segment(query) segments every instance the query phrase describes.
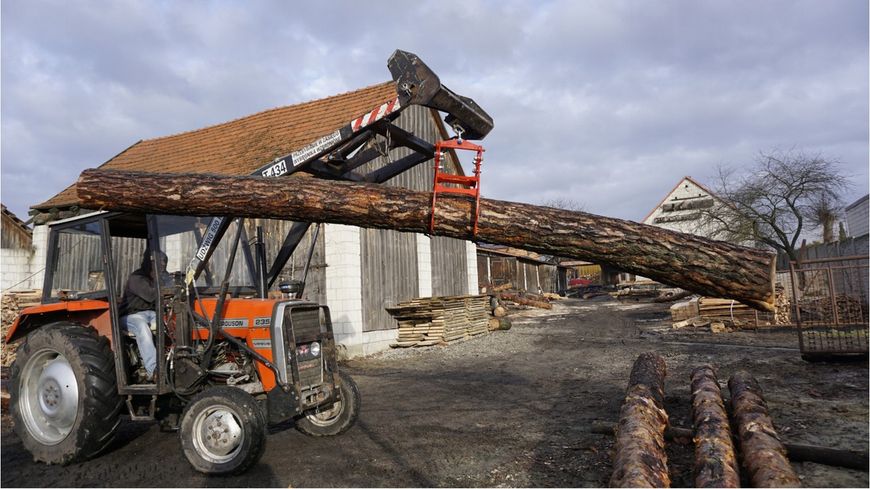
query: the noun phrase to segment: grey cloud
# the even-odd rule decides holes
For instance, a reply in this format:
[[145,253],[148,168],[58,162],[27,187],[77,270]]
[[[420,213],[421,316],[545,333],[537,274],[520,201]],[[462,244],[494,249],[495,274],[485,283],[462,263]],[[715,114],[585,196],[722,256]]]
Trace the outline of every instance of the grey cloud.
[[582,202],[593,212],[640,220],[684,174],[709,179],[716,164],[749,162],[761,148],[798,146],[839,158],[855,179],[854,198],[867,192],[868,116],[868,15],[866,2],[715,1],[475,2],[452,0],[397,5],[390,2],[293,3],[278,1],[230,2],[43,2],[7,0],[2,3],[2,186],[4,203],[19,214],[73,182],[82,168],[96,166],[138,140],[197,128],[273,107],[308,100],[387,80],[386,58],[396,47],[419,53],[452,89],[473,97],[495,117],[496,128],[484,143],[488,147],[483,190],[488,197],[534,202],[561,196]]

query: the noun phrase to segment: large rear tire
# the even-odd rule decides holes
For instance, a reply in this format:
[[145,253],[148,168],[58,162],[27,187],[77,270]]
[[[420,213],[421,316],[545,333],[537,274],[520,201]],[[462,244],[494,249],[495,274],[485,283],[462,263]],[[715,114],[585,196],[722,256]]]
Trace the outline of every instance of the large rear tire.
[[307,414],[296,421],[295,425],[298,430],[310,436],[335,436],[343,433],[354,425],[359,415],[361,401],[358,387],[351,377],[343,372],[339,372],[341,384],[340,389],[341,399],[325,409]]
[[58,322],[41,327],[30,334],[18,350],[11,372],[10,409],[14,422],[14,430],[35,460],[51,464],[66,464],[96,456],[113,440],[120,422],[120,414],[123,404],[117,389],[114,360],[107,338],[101,336],[91,327],[68,322]]
[[188,460],[197,471],[212,475],[241,474],[257,462],[265,450],[266,428],[266,420],[261,408],[252,396],[238,388],[226,386],[218,386],[207,389],[195,396],[185,410],[182,418],[179,432],[183,451]]

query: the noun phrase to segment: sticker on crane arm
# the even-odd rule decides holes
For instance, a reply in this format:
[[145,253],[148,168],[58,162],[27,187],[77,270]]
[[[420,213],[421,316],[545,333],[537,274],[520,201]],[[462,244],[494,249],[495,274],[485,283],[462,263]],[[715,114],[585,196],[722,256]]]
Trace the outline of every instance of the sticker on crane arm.
[[252,339],[252,344],[255,349],[271,349],[272,345],[271,339]]
[[341,130],[339,129],[328,135],[322,137],[297,151],[291,153],[292,163],[294,167],[314,157],[321,152],[341,140]]
[[262,177],[277,177],[288,173],[288,169],[286,161],[286,158],[278,161],[260,172]]
[[[195,258],[201,261],[205,260],[206,255],[212,244],[220,227],[223,222],[224,218],[220,217],[213,218],[204,237],[201,245],[195,256]],[[190,265],[194,265],[193,260],[192,260]]]

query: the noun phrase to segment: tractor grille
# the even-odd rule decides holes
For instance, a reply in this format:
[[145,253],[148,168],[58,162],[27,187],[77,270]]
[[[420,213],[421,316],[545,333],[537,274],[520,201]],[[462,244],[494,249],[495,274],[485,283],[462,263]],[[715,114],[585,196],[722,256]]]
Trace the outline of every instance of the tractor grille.
[[290,326],[285,335],[289,362],[287,370],[288,378],[293,378],[292,367],[293,361],[288,354],[295,350],[297,355],[295,359],[299,377],[292,379],[299,383],[301,388],[305,388],[322,384],[324,380],[323,353],[315,357],[310,353],[310,346],[313,341],[321,342],[321,321],[320,308],[316,306],[312,307],[300,307],[290,308],[286,314],[287,322]]
[[304,308],[294,308],[290,310],[290,322],[296,342],[301,343],[309,342],[317,340],[321,332],[320,309],[317,307],[306,307]]

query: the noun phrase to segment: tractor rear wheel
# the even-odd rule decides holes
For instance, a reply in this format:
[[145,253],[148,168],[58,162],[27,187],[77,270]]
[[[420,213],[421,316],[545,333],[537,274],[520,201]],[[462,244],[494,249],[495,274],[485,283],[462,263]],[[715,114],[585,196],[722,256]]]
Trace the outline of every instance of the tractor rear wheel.
[[333,436],[346,432],[356,421],[359,414],[361,401],[358,387],[351,377],[343,372],[339,372],[341,383],[340,389],[341,399],[337,401],[331,406],[306,415],[296,420],[295,426],[301,432],[311,436]]
[[107,338],[98,335],[94,328],[68,322],[58,322],[41,327],[30,334],[18,350],[11,372],[10,408],[16,433],[36,460],[51,464],[65,464],[89,458],[99,453],[112,441],[120,423],[120,414],[123,404],[117,390],[114,360]]
[[226,386],[218,386],[209,388],[195,396],[185,410],[182,418],[179,432],[183,451],[188,460],[197,471],[207,474],[216,475],[238,474],[245,471],[257,462],[265,450],[266,428],[266,420],[261,408],[252,396],[238,388]]

